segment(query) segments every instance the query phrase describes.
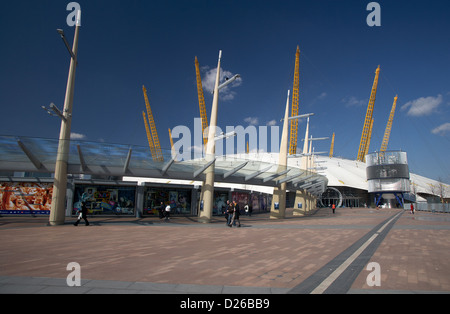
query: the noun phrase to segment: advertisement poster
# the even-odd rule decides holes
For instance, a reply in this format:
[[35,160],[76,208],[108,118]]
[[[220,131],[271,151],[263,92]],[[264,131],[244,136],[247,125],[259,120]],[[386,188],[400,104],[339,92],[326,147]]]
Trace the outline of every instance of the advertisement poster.
[[225,212],[226,206],[227,205],[226,202],[228,199],[228,192],[215,192],[214,196],[213,213],[214,214],[222,214]]
[[239,205],[240,209],[243,209],[246,204],[248,204],[248,193],[238,192],[232,192],[232,200],[237,202]]
[[42,183],[20,182],[0,182],[0,214],[17,214],[46,215],[50,215],[53,187],[53,183]]
[[260,209],[260,198],[261,196],[257,194],[253,194],[252,196],[251,194],[251,204],[253,211],[259,211]]
[[74,216],[81,208],[81,197],[83,196],[85,200],[89,215],[101,214],[130,215],[134,214],[135,200],[135,187],[117,187],[94,185],[92,186],[77,186],[75,189],[73,212]]
[[182,189],[178,190],[174,190],[158,189],[151,188],[146,191],[144,202],[144,214],[153,215],[158,215],[160,207],[162,201],[164,204],[164,208],[167,204],[171,206],[171,215],[178,214],[191,214],[191,191]]

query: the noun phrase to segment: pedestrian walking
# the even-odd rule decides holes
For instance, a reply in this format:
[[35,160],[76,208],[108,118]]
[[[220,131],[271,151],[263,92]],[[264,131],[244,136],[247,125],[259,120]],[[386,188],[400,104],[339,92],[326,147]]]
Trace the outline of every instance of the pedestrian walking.
[[232,219],[229,225],[229,227],[232,227],[232,225],[236,226],[236,221],[238,222],[238,226],[236,227],[241,227],[239,216],[240,216],[240,211],[239,204],[234,201],[233,204],[234,211],[233,212]]
[[82,218],[83,219],[84,219],[86,227],[87,225],[88,227],[89,223],[87,219],[87,209],[86,205],[84,201],[82,201],[81,204],[81,210],[78,217],[77,221],[74,224],[74,226],[78,226],[78,225]]
[[233,220],[234,212],[234,203],[232,202],[228,202],[227,211],[228,214],[227,219],[227,224],[230,228],[232,226],[231,224]]
[[335,208],[336,208],[335,204],[332,204],[332,211],[334,215],[335,213]]
[[164,218],[165,208],[163,201],[162,203],[161,201],[160,206],[158,209],[159,214],[159,218],[162,219]]
[[171,207],[169,203],[165,208],[164,216],[166,221],[170,219],[170,217]]
[[414,214],[414,207],[413,203],[411,203],[410,208],[410,213],[413,214]]
[[231,201],[227,200],[226,205],[223,212],[224,216],[226,220],[226,225],[228,225],[230,221],[229,217],[230,217],[229,211],[230,207],[230,202]]

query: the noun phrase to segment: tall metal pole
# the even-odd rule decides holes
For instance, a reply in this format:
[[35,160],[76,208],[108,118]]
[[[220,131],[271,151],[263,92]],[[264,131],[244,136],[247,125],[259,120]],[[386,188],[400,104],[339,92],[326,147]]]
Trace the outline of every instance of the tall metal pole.
[[[208,133],[208,140],[206,150],[206,157],[205,155],[206,162],[213,160],[215,156],[215,137],[217,122],[218,103],[219,93],[220,67],[222,51],[220,49],[219,54],[216,78],[214,90],[211,118]],[[215,167],[214,163],[205,170],[205,179],[204,183],[202,187],[202,193],[203,209],[200,210],[199,217],[200,222],[210,222],[212,215],[214,196],[214,185]]]
[[[281,219],[285,218],[286,202],[286,182],[283,182],[279,187],[275,187],[273,193],[273,198],[271,207],[270,218],[273,219]],[[278,166],[278,172],[283,171],[287,168],[288,144],[288,131],[289,109],[289,98],[290,92],[288,89],[285,112],[281,141],[280,148]],[[278,203],[279,208],[275,208],[275,203]]]
[[75,78],[75,73],[77,62],[78,39],[81,17],[81,12],[79,9],[77,16],[76,25],[72,50],[73,54],[71,59],[65,97],[63,114],[66,120],[62,119],[56,160],[51,209],[49,220],[49,225],[59,225],[64,224],[65,216],[65,208],[67,184],[67,170],[69,150],[70,141],[71,123],[72,110]]

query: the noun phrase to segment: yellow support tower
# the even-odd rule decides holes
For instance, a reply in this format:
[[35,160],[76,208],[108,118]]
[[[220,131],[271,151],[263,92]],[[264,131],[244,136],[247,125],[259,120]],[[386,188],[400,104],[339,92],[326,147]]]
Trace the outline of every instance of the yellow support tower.
[[149,146],[151,153],[153,161],[154,160],[156,160],[156,154],[154,145],[153,140],[151,136],[150,130],[148,124],[145,114],[144,110],[142,113],[147,135]]
[[150,127],[152,137],[157,161],[163,161],[163,158],[161,149],[159,139],[154,120],[149,102],[147,95],[147,91],[144,85],[143,87],[143,91],[147,112],[149,125]]
[[[293,91],[292,98],[292,103],[291,116],[298,116],[299,102],[299,61],[300,53],[299,46],[297,46],[295,62],[294,75]],[[298,127],[298,120],[296,119],[291,120],[290,137],[290,143],[289,154],[293,155],[296,154],[297,143]]]
[[369,147],[368,142],[369,137],[370,137],[373,112],[374,105],[376,97],[377,88],[380,69],[379,65],[375,72],[375,77],[367,110],[364,124],[359,148],[357,158],[357,160],[363,162],[365,158],[365,154]]
[[365,163],[365,156],[369,153],[369,149],[371,140],[372,132],[374,121],[372,118],[369,130],[369,134],[367,142],[366,148],[362,162],[363,160]]
[[380,152],[385,152],[387,148],[389,140],[395,111],[396,107],[397,99],[398,99],[398,95],[397,94],[394,98],[394,100],[390,114],[387,124],[384,136],[381,147]]
[[171,132],[171,129],[170,128],[168,129],[169,133],[170,140],[171,146],[171,148],[172,150],[174,145],[173,140]]
[[197,85],[200,113],[202,125],[202,136],[204,144],[205,150],[206,148],[208,139],[204,135],[204,131],[208,126],[207,116],[205,107],[205,103],[203,91],[201,78],[200,74],[199,65],[197,57],[195,57],[195,63],[196,75]]
[[330,149],[329,156],[331,159],[333,156],[334,145],[335,133],[333,133],[332,138]]

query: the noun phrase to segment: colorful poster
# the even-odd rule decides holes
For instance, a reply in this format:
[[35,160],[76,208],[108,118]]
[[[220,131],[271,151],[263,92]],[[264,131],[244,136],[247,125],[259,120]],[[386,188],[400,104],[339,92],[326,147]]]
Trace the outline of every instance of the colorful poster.
[[75,190],[73,212],[72,214],[76,214],[81,208],[82,195],[88,210],[88,214],[109,214],[124,215],[122,214],[130,215],[134,214],[135,187],[117,187],[96,185],[90,186],[85,186],[82,185],[76,186]]
[[53,187],[53,183],[42,183],[20,182],[0,182],[0,214],[21,214],[44,215],[50,215]]
[[214,214],[223,214],[225,211],[227,203],[226,202],[228,199],[228,192],[215,192],[214,196],[213,213]]
[[252,194],[251,197],[251,203],[253,211],[259,211],[260,209],[260,195],[256,194]]
[[169,190],[154,188],[149,188],[146,192],[144,202],[144,214],[153,215],[158,215],[161,202],[164,202],[164,207],[169,204],[171,207],[171,215],[180,214],[191,214],[191,191],[182,189],[176,190]]
[[233,191],[232,196],[233,201],[236,201],[239,205],[240,209],[243,209],[246,204],[248,204],[248,193],[242,192],[234,192]]

